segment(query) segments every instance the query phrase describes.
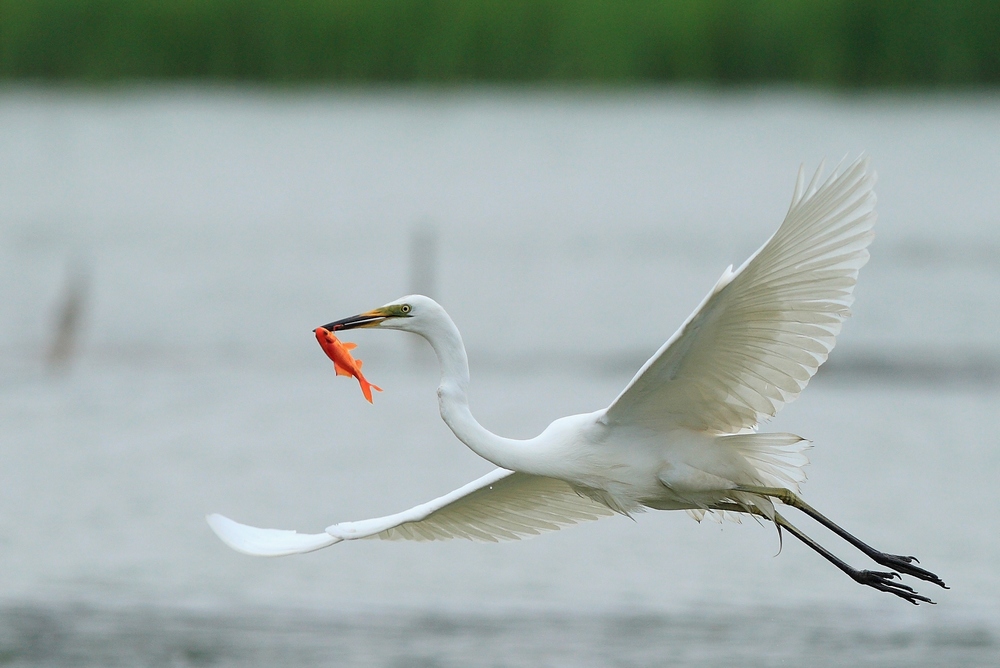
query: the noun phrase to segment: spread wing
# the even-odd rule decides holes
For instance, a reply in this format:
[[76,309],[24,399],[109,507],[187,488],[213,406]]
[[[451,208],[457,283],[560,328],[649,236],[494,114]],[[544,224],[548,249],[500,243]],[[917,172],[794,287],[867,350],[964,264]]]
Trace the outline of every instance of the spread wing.
[[606,411],[607,424],[637,424],[660,429],[679,426],[723,434],[749,429],[797,397],[830,353],[853,300],[852,293],[860,268],[866,263],[876,217],[873,187],[877,178],[864,155],[841,173],[835,172],[820,185],[821,168],[806,187],[801,168],[789,211],[777,232],[734,273],[730,267],[692,315],[644,366]]
[[241,524],[217,514],[208,516],[207,521],[220,539],[237,551],[257,556],[279,556],[314,551],[341,541],[365,538],[426,541],[459,538],[483,541],[513,540],[612,515],[612,511],[602,504],[579,494],[569,484],[557,479],[498,469],[446,495],[397,514],[367,520],[334,524],[320,534],[300,534],[294,531],[256,528]]

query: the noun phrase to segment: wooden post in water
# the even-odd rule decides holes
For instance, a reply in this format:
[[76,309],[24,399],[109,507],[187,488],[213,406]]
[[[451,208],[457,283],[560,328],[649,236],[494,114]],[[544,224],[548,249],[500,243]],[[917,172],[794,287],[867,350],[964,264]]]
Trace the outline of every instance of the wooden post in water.
[[88,273],[79,263],[69,267],[62,295],[55,314],[52,339],[48,348],[45,360],[49,372],[65,371],[69,366],[76,351],[88,288]]

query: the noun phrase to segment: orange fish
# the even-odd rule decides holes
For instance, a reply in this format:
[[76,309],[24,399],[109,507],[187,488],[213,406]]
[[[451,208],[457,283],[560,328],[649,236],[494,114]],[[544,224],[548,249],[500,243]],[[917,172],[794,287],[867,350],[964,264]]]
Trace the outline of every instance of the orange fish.
[[356,348],[356,344],[348,342],[342,344],[332,332],[320,327],[314,330],[317,340],[326,354],[333,362],[337,375],[352,376],[358,380],[365,398],[373,404],[372,388],[381,393],[382,389],[370,383],[361,373],[362,360],[353,358],[349,351]]

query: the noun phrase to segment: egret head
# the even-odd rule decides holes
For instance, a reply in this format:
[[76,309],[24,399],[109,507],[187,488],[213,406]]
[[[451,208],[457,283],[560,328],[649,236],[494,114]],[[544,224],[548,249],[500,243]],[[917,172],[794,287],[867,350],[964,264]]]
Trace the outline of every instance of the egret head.
[[375,309],[353,316],[329,323],[323,327],[332,332],[343,330],[363,328],[397,329],[425,335],[428,327],[444,313],[443,308],[433,300],[421,295],[408,295]]

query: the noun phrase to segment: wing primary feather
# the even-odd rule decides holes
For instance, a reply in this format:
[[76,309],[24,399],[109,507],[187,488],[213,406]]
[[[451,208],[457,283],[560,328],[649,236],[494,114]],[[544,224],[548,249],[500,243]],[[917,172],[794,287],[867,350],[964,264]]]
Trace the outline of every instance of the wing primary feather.
[[220,539],[230,547],[239,552],[253,556],[286,556],[314,551],[335,544],[342,539],[325,534],[300,534],[295,531],[259,528],[241,524],[219,514],[213,514],[206,517],[208,524]]
[[555,479],[498,469],[475,481],[439,498],[394,515],[357,522],[344,522],[327,527],[328,534],[345,539],[376,538],[384,539],[439,540],[458,538],[482,541],[514,540],[556,530],[562,527],[611,515],[612,511],[593,500],[579,495],[568,483]]
[[638,422],[650,428],[681,425],[718,434],[735,433],[752,428],[798,396],[830,354],[850,309],[858,273],[868,259],[867,247],[873,238],[872,228],[876,220],[874,186],[877,177],[865,154],[845,167],[843,161],[824,179],[822,164],[807,183],[804,169],[799,168],[788,213],[776,232],[734,272],[728,269],[692,314],[640,370],[601,418],[610,427]]

